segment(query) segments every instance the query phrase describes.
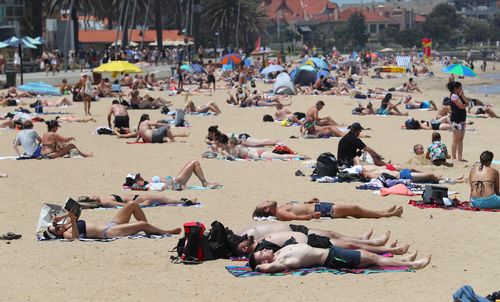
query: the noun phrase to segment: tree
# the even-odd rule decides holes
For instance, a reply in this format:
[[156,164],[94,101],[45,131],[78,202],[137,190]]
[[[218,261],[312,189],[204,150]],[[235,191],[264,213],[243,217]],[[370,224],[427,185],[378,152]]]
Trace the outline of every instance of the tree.
[[465,39],[467,43],[473,43],[481,41],[485,41],[491,37],[490,33],[490,27],[489,23],[485,20],[477,18],[474,18],[466,18],[464,24],[464,29]]
[[448,44],[452,44],[456,41],[458,36],[460,32],[460,27],[462,23],[462,19],[461,16],[457,15],[455,7],[452,6],[445,3],[442,3],[435,6],[431,13],[426,17],[426,20],[423,25],[423,29],[424,33],[430,38],[439,43]]
[[388,46],[388,44],[394,43],[396,42],[396,38],[399,33],[399,29],[398,28],[390,27],[386,27],[386,28],[382,30],[379,34],[379,42],[384,46]]
[[365,17],[362,12],[356,12],[351,15],[347,21],[346,29],[347,39],[348,37],[348,42],[351,48],[362,48],[368,40],[368,35],[366,31]]
[[235,45],[235,39],[238,36],[240,45],[252,45],[259,35],[266,32],[266,28],[269,23],[266,13],[259,8],[260,1],[256,0],[245,0],[240,2],[239,34],[237,35],[235,30],[237,21],[238,9],[238,1],[230,0],[202,0],[203,8],[203,12],[201,16],[201,20],[203,36],[213,40],[214,33],[219,32],[222,45]]
[[404,47],[406,47],[410,48],[414,46],[419,46],[421,43],[421,39],[425,37],[425,33],[424,35],[421,25],[415,25],[412,27],[399,32],[395,35],[395,39],[397,43]]

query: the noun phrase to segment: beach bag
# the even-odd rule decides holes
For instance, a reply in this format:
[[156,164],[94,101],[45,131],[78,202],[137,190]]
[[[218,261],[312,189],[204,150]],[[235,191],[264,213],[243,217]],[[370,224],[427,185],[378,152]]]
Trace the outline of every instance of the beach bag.
[[426,185],[424,191],[422,195],[423,200],[425,204],[435,205],[440,206],[444,206],[444,203],[443,198],[447,198],[448,196],[448,188],[446,187],[436,186],[430,185]]
[[336,158],[333,154],[329,152],[327,152],[320,154],[319,157],[318,156],[317,161],[316,167],[313,172],[313,175],[321,177],[327,176],[332,177],[338,176],[337,175],[339,171],[338,168],[338,162]]
[[277,145],[273,150],[272,152],[276,154],[295,154],[293,150],[292,150],[288,147],[284,145]]
[[218,259],[228,259],[230,255],[230,250],[227,231],[223,224],[217,221],[211,223],[211,228],[208,235],[208,243],[211,254],[213,260]]

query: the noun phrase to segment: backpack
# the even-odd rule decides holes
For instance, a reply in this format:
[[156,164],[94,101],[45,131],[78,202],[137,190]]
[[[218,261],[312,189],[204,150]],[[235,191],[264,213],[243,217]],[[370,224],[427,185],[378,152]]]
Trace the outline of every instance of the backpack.
[[337,176],[338,172],[339,172],[337,159],[336,158],[333,154],[329,152],[325,152],[325,153],[320,154],[317,160],[316,168],[314,169],[313,174],[314,175],[321,177],[326,176],[333,177]]
[[227,230],[222,223],[218,222],[219,221],[215,221],[211,223],[211,228],[208,235],[208,243],[210,251],[214,260],[217,259],[225,259],[229,258],[230,254],[230,250]]
[[172,256],[172,262],[188,264],[199,264],[205,261],[225,258],[229,258],[230,252],[226,229],[223,224],[215,220],[211,225],[211,229],[207,235],[205,235],[205,225],[199,222],[188,222],[184,224],[184,230],[185,236],[179,240],[177,245],[174,251],[177,251],[178,257]]

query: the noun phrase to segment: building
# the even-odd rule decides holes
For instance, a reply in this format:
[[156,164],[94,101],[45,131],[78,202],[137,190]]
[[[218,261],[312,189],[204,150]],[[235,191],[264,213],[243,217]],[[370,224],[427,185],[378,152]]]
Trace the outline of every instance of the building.
[[21,32],[21,26],[23,19],[27,19],[31,18],[31,4],[32,0],[0,0],[0,40],[3,40],[11,36],[15,35],[20,36]]
[[453,0],[448,3],[455,6],[458,12],[468,17],[474,17],[484,19],[490,19],[496,14],[500,13],[500,0]]

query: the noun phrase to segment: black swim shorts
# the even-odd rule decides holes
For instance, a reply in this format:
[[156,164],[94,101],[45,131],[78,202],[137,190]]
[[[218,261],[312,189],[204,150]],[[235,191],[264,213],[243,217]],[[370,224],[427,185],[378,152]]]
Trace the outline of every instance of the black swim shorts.
[[298,232],[302,233],[308,236],[309,230],[306,226],[302,225],[298,225],[290,224],[290,227],[293,232]]
[[309,234],[307,244],[312,247],[319,248],[328,248],[332,246],[332,244],[330,240],[331,239],[327,237],[314,234]]
[[114,127],[117,128],[130,128],[129,118],[128,114],[127,116],[115,116],[114,123]]
[[325,262],[323,266],[330,268],[338,269],[343,268],[355,268],[360,265],[361,255],[359,251],[343,249],[332,245],[329,249],[329,253]]

